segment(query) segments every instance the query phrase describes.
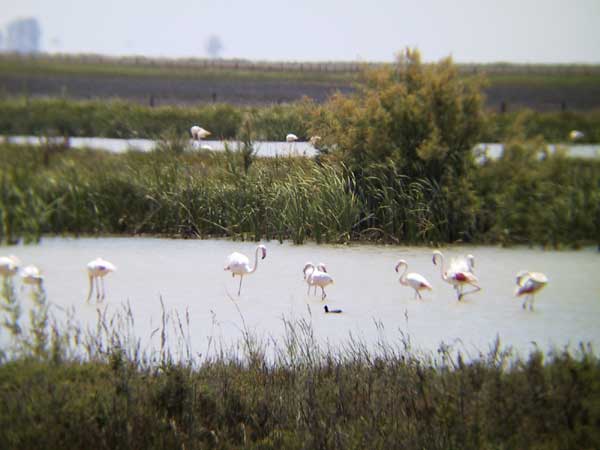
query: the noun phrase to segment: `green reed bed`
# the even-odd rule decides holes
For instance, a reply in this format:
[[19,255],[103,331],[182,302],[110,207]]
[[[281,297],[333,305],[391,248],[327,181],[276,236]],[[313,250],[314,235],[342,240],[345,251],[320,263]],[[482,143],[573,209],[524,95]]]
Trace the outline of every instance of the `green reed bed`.
[[[90,449],[155,448],[351,449],[356,448],[453,449],[591,449],[600,446],[600,362],[591,347],[583,344],[576,350],[535,351],[521,358],[495,341],[488,350],[469,358],[441,343],[437,354],[418,353],[411,346],[409,337],[401,334],[397,343],[381,339],[373,348],[349,337],[345,345],[335,348],[318,345],[309,322],[283,319],[286,333],[278,340],[262,341],[243,329],[238,344],[227,348],[210,338],[205,353],[195,353],[190,344],[190,335],[197,333],[187,316],[164,311],[156,349],[142,344],[133,329],[134,313],[127,305],[113,314],[99,311],[97,324],[83,329],[70,313],[58,317],[43,291],[17,293],[10,280],[4,280],[0,303],[2,310],[0,369],[0,447],[15,449],[46,448],[86,448]],[[22,317],[20,304],[25,302],[30,310],[30,317]]]
[[542,145],[514,140],[508,144],[504,157],[472,168],[467,177],[440,183],[426,177],[408,177],[392,166],[370,168],[367,176],[359,179],[342,164],[321,162],[305,158],[259,158],[242,154],[237,150],[221,153],[161,150],[145,154],[136,152],[118,155],[95,151],[71,150],[50,154],[48,161],[40,148],[0,145],[0,240],[8,243],[39,238],[44,234],[149,234],[186,237],[225,237],[254,240],[267,239],[290,240],[299,244],[309,240],[334,243],[361,241],[427,244],[458,241],[497,243],[536,243],[555,246],[583,244],[596,241],[600,231],[600,162],[572,159],[558,153],[539,160],[537,156]]

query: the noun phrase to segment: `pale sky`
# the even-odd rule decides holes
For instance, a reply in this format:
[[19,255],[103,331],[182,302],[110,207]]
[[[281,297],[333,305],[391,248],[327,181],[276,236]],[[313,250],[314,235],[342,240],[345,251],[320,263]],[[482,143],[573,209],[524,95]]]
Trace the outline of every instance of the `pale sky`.
[[53,52],[176,57],[207,57],[206,42],[210,35],[217,35],[223,43],[222,57],[258,60],[312,61],[391,61],[398,51],[408,46],[419,48],[425,61],[435,61],[450,55],[457,62],[574,63],[600,63],[600,0],[455,0],[297,0],[292,2],[280,0],[0,0],[0,31],[15,18],[36,17],[42,27],[42,51]]

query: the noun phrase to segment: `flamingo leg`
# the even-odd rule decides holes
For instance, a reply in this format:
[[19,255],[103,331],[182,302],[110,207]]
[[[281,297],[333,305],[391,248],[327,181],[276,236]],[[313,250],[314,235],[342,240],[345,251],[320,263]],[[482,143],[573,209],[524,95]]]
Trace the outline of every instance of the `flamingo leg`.
[[416,295],[416,297],[417,295],[419,299],[422,300],[422,297],[420,293],[417,289],[415,289]]
[[90,275],[89,278],[89,290],[86,302],[88,302],[90,301],[93,290],[93,276]]
[[475,288],[471,290],[463,293],[461,287],[461,292],[459,300],[463,297],[469,294],[475,293],[481,290],[481,289],[482,288],[475,284],[469,284]]
[[238,292],[238,296],[240,296],[242,283],[243,279],[243,277],[244,276],[240,275],[240,280]]
[[325,292],[324,287],[321,287],[322,291],[322,299],[323,301],[326,297],[327,296]]
[[102,294],[101,298],[104,299],[106,296],[105,286],[104,282],[104,278],[102,276],[100,282],[101,280],[102,290]]
[[95,276],[96,288],[96,299],[99,300],[100,298],[100,284],[99,280],[97,276]]
[[311,295],[310,294],[310,290],[311,286],[312,285],[308,284],[307,296]]

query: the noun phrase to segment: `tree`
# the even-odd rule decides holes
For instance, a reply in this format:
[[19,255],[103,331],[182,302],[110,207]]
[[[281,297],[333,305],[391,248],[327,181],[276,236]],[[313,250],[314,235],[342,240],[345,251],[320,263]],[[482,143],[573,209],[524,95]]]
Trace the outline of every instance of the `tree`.
[[478,140],[484,124],[480,79],[461,79],[451,59],[447,58],[436,64],[422,64],[419,51],[407,49],[397,57],[396,65],[370,71],[364,74],[364,83],[357,93],[351,96],[336,95],[315,113],[311,131],[323,137],[322,145],[354,171],[362,172],[371,165],[391,164],[402,173],[411,177],[427,177],[440,182],[448,171],[459,177],[465,174],[473,160],[472,149]]
[[396,64],[365,72],[364,82],[355,94],[348,96],[337,94],[313,113],[310,132],[322,137],[321,146],[329,155],[322,155],[331,162],[339,161],[350,170],[356,181],[357,193],[367,206],[365,217],[367,225],[399,240],[426,240],[453,241],[459,239],[469,240],[475,229],[478,203],[471,181],[474,165],[473,147],[478,141],[484,125],[483,100],[480,92],[481,80],[461,78],[450,57],[435,64],[422,64],[418,50],[407,49],[398,56]]
[[208,54],[211,58],[219,58],[220,54],[223,49],[223,45],[221,39],[216,35],[211,35],[208,39],[206,43],[206,50]]

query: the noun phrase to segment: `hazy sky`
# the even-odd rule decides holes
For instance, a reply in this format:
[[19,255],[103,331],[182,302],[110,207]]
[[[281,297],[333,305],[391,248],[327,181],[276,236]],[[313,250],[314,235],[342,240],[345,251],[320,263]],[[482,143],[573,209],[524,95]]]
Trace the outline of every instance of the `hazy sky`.
[[600,63],[600,0],[371,0],[297,0],[292,2],[281,0],[0,0],[0,29],[15,18],[36,17],[42,27],[42,51],[178,57],[207,57],[206,43],[209,36],[217,35],[223,43],[222,57],[268,60],[313,61],[342,60],[391,61],[398,50],[408,46],[417,47],[426,61],[434,61],[451,54],[456,62],[499,62]]

